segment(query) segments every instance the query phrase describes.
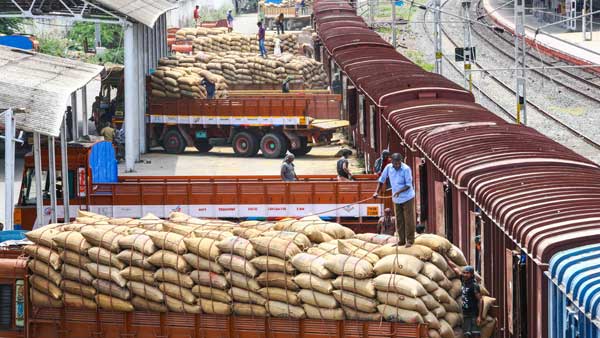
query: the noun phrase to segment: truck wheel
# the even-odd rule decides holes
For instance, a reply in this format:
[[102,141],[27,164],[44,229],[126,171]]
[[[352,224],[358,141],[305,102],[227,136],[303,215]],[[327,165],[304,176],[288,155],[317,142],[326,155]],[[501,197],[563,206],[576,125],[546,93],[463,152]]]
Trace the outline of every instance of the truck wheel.
[[209,140],[207,139],[197,139],[194,143],[195,148],[201,153],[205,153],[210,151],[213,147],[209,142]]
[[240,132],[235,135],[232,142],[232,146],[234,151],[238,156],[247,157],[251,157],[256,155],[259,149],[258,138],[253,134],[249,132]]
[[163,147],[167,153],[174,154],[178,154],[183,153],[186,147],[186,142],[184,138],[181,134],[177,129],[169,129],[165,134],[162,141]]
[[268,133],[263,136],[260,144],[260,148],[264,157],[269,158],[279,158],[284,156],[287,150],[287,142],[285,138],[282,134],[278,133]]
[[308,146],[308,141],[306,137],[300,137],[301,145],[301,147],[297,149],[293,150],[289,150],[295,155],[298,156],[302,156],[307,154],[311,151],[312,147]]

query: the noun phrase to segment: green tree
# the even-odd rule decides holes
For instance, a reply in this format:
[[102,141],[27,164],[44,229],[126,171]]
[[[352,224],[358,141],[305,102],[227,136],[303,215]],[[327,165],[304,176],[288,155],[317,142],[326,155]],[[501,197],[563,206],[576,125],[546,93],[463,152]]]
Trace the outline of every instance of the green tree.
[[0,18],[0,34],[4,34],[9,35],[16,33],[20,30],[23,19],[19,18]]
[[[95,39],[95,24],[86,22],[76,22],[70,30],[69,33],[68,38],[74,41],[79,48],[83,49],[84,41],[87,41],[88,47],[93,47]],[[123,42],[123,26],[116,24],[100,24],[101,40],[102,46],[111,49],[121,47]]]

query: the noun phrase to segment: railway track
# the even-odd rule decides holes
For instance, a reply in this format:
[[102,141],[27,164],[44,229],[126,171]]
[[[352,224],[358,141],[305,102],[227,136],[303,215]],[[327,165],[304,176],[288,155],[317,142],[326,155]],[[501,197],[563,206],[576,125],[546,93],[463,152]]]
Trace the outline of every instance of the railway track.
[[[574,144],[578,140],[584,143],[594,151],[592,152],[588,149],[586,153],[590,153],[594,160],[598,161],[598,151],[600,151],[600,144],[595,141],[580,131],[572,127],[537,104],[528,100],[527,103],[528,108],[534,108],[527,111],[530,113],[536,113],[567,131],[571,135],[576,137],[576,140],[568,139],[572,147],[582,151],[578,145]],[[474,87],[478,89],[481,94],[500,108],[500,112],[509,118],[511,121],[516,122],[516,117],[511,111],[500,104],[490,94],[485,92],[482,88],[474,83]],[[515,95],[515,89],[503,81],[498,77],[488,72],[484,72],[486,76],[503,89],[508,92],[514,97]],[[427,27],[427,15],[430,11],[425,11],[423,18],[423,28],[430,41],[433,43],[433,34]],[[447,40],[454,46],[460,46],[451,36],[442,24],[442,33]],[[452,68],[462,75],[463,73],[462,69],[454,63],[454,61],[443,54],[443,57]],[[476,61],[474,64],[481,69],[486,69]],[[450,1],[446,0],[442,6]]]

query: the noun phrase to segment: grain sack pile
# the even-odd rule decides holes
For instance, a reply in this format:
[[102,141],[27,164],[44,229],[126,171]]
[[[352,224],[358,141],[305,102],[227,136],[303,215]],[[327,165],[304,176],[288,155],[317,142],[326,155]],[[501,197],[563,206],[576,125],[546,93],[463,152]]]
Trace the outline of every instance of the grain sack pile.
[[204,78],[215,84],[215,98],[227,98],[227,84],[224,77],[213,73],[207,70],[205,64],[197,62],[196,57],[180,56],[171,56],[159,60],[159,65],[156,70],[150,77],[152,92],[152,96],[158,97],[179,98],[183,97],[194,98],[207,98],[206,88],[201,83]]
[[[191,43],[195,52],[219,52],[232,51],[252,53],[256,55],[259,51],[258,42],[256,34],[246,35],[235,32],[228,33],[226,28],[211,28],[199,27],[197,28],[182,28],[176,34],[176,41],[180,43]],[[276,42],[278,39],[280,46],[282,52],[296,53],[298,49],[298,43],[296,34],[284,34],[276,35],[267,33],[265,37],[265,44],[268,54],[273,54]]]
[[[66,306],[119,311],[141,311],[200,313],[212,314],[336,320],[380,320],[410,323],[427,323],[430,337],[453,337],[459,335],[462,320],[461,305],[461,281],[449,266],[448,260],[461,267],[467,263],[462,253],[445,238],[429,234],[418,235],[411,248],[394,246],[395,237],[372,234],[355,234],[349,229],[336,223],[324,221],[315,216],[271,222],[247,221],[239,224],[225,221],[200,219],[173,212],[167,221],[150,215],[140,219],[114,219],[87,212],[80,212],[76,220],[69,224],[53,224],[28,233],[27,237],[36,244],[25,247],[25,251],[31,258],[28,264],[30,270],[31,298],[34,305],[48,307]],[[485,296],[483,303],[485,315],[484,327],[492,330],[496,319],[486,316],[494,300]]]

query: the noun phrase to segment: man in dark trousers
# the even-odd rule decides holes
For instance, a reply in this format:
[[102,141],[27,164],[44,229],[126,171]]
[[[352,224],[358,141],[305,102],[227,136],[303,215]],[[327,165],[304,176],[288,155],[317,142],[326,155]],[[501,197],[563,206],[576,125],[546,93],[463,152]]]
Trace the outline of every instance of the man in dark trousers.
[[341,154],[341,158],[337,161],[336,166],[336,170],[338,175],[337,177],[338,181],[345,181],[354,180],[354,179],[349,169],[349,162],[348,158],[352,153],[352,151],[348,149],[342,149]]
[[289,76],[287,76],[283,82],[282,85],[282,93],[288,93],[290,92],[289,83],[291,81],[291,77]]
[[464,337],[471,337],[474,331],[479,331],[479,326],[482,321],[480,314],[479,304],[481,300],[481,293],[478,278],[474,275],[474,266],[465,266],[462,270],[450,260],[447,260],[450,267],[457,275],[461,275],[462,287],[461,291],[462,299],[463,325],[462,326]]
[[68,142],[73,140],[73,117],[72,108],[71,106],[67,106],[66,115],[66,134]]
[[377,187],[373,195],[374,198],[378,198],[378,194],[381,188],[386,182],[388,178],[392,189],[392,199],[395,207],[396,225],[398,236],[398,245],[404,245],[409,248],[414,243],[415,233],[415,225],[416,221],[414,209],[414,202],[415,192],[413,186],[413,181],[411,168],[403,162],[402,154],[394,153],[391,158],[392,162],[385,167],[379,178]]
[[266,58],[267,54],[267,51],[265,47],[265,29],[261,20],[257,23],[258,29],[257,38],[258,40],[260,53],[261,57]]
[[384,211],[384,215],[379,219],[377,226],[377,234],[383,234],[387,235],[394,236],[396,229],[396,217],[393,216],[390,208],[386,208]]
[[209,99],[213,99],[216,91],[215,84],[208,80],[209,79],[204,78],[201,82],[201,86],[202,84],[205,88],[207,93],[207,98]]

